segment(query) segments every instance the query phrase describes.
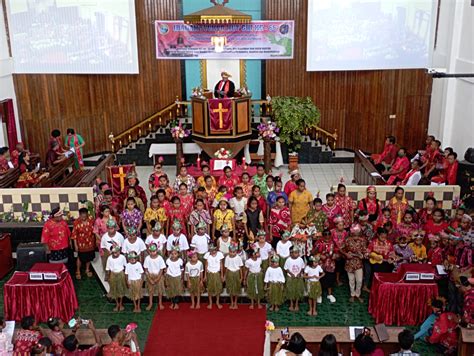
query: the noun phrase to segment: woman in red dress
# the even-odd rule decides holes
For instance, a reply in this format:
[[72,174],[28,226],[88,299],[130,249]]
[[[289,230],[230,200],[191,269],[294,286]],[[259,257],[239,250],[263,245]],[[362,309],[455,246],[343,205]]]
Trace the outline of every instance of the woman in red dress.
[[358,205],[358,209],[362,211],[363,210],[368,212],[369,216],[369,222],[372,223],[376,221],[380,216],[382,212],[383,205],[377,198],[377,192],[375,186],[372,185],[367,188],[367,196],[360,201]]
[[437,206],[437,202],[435,198],[431,196],[428,196],[425,200],[425,207],[423,208],[418,211],[418,224],[422,226],[426,224],[428,221],[432,219],[432,216],[433,212]]
[[327,194],[326,195],[326,202],[322,207],[322,211],[326,214],[328,223],[329,225],[328,229],[333,229],[335,226],[334,220],[336,216],[340,216],[342,215],[342,211],[340,207],[336,204],[335,203],[335,196],[333,193],[329,193]]
[[193,209],[194,205],[194,197],[192,193],[188,193],[188,188],[186,184],[185,183],[181,183],[179,187],[179,192],[177,195],[180,199],[181,203],[181,207],[184,211],[184,212],[188,217],[190,215]]
[[353,220],[354,212],[354,204],[353,199],[346,194],[346,186],[343,184],[338,184],[337,190],[337,194],[335,196],[335,204],[341,208],[342,214],[341,214],[344,221],[344,228],[349,229],[352,224]]

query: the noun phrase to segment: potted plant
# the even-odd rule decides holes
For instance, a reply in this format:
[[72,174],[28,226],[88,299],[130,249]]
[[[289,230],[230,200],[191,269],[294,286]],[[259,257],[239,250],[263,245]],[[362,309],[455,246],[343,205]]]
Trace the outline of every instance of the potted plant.
[[287,97],[281,96],[272,98],[272,111],[275,122],[280,129],[279,134],[280,141],[287,145],[289,154],[288,156],[289,168],[291,170],[296,168],[298,164],[298,152],[300,149],[304,133],[306,129],[316,127],[320,121],[320,111],[315,105],[310,97]]

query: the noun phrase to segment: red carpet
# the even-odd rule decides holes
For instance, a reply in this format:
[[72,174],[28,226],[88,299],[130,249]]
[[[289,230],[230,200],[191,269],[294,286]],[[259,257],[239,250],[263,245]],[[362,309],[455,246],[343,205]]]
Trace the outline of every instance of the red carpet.
[[250,355],[254,356],[263,355],[266,314],[266,309],[259,309],[250,310],[248,305],[240,305],[238,310],[230,310],[226,304],[220,311],[215,307],[211,310],[207,310],[207,304],[203,304],[199,310],[192,310],[189,303],[180,303],[180,310],[171,310],[166,302],[166,310],[157,310],[146,342],[144,355],[177,356],[175,355],[238,356]]

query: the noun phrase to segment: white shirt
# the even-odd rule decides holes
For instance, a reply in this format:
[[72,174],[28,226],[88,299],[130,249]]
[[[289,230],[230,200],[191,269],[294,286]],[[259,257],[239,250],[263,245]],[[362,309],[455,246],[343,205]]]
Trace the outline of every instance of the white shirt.
[[125,273],[130,281],[140,280],[141,279],[144,272],[143,268],[140,262],[137,261],[137,262],[133,264],[131,263],[127,263],[125,269]]
[[284,244],[283,241],[278,241],[276,248],[276,252],[280,257],[285,258],[289,257],[290,255],[290,249],[292,245],[292,241],[291,243],[288,239]]
[[133,242],[130,242],[128,238],[124,240],[123,244],[122,245],[122,253],[127,254],[133,251],[137,253],[139,255],[144,251],[146,250],[146,246],[142,239],[137,237],[136,241],[132,243]]
[[122,272],[125,268],[126,264],[127,264],[125,256],[121,255],[120,255],[116,258],[115,259],[112,255],[108,257],[106,264],[106,271],[111,271],[109,272],[117,273]]
[[261,267],[262,261],[260,257],[255,260],[254,260],[251,258],[247,260],[246,259],[245,266],[249,271],[251,273],[260,273],[261,271]]
[[[291,353],[288,350],[282,349],[281,350],[277,352],[274,356],[286,356]],[[312,353],[306,349],[299,355],[302,356],[312,356]]]
[[153,243],[154,243],[158,246],[158,250],[162,252],[164,248],[167,242],[167,241],[166,237],[162,234],[160,234],[158,238],[155,238],[152,233],[151,235],[147,236],[145,243],[148,247],[149,246]]
[[220,238],[219,236],[218,241],[219,251],[226,255],[229,253],[229,249],[231,241],[231,238],[229,237],[228,236],[227,241],[224,241],[221,236]]
[[221,262],[224,258],[223,252],[217,251],[216,255],[212,256],[210,252],[208,252],[204,255],[204,259],[208,260],[207,261],[207,271],[213,273],[215,273],[220,272],[221,268]]
[[323,270],[321,266],[317,265],[316,267],[312,267],[308,265],[308,266],[305,267],[304,272],[305,273],[310,277],[313,277],[306,280],[311,281],[309,282],[319,281],[319,277],[323,272]]
[[294,259],[290,257],[286,261],[284,267],[284,269],[290,273],[292,277],[297,276],[303,271],[305,267],[305,263],[301,257]]
[[208,244],[210,240],[210,238],[208,234],[201,235],[195,234],[192,238],[191,243],[199,254],[204,254],[208,252]]
[[183,267],[183,261],[181,258],[177,258],[179,259],[175,261],[172,261],[169,257],[166,262],[167,267],[166,274],[172,277],[177,277],[181,276],[182,271]]
[[257,246],[259,249],[260,256],[262,260],[264,260],[268,259],[269,255],[269,253],[272,249],[272,246],[267,242],[265,242],[265,244],[262,248],[257,242]]
[[114,243],[118,245],[120,247],[122,247],[124,241],[124,237],[123,236],[120,232],[116,232],[114,236],[112,237],[109,236],[108,232],[107,232],[102,236],[101,240],[100,247],[109,251],[110,251],[110,249]]
[[408,186],[418,185],[419,181],[420,181],[422,176],[420,171],[419,171],[411,175],[406,184]]
[[279,267],[274,268],[270,266],[266,271],[264,281],[264,283],[274,283],[278,282],[285,283],[285,278],[283,272],[283,270]]
[[188,262],[185,267],[185,274],[189,276],[190,277],[199,277],[200,273],[202,273],[204,269],[203,268],[203,264],[202,262],[198,260],[196,264],[191,264],[191,262]]
[[184,234],[180,234],[180,236],[176,237],[176,236],[172,234],[168,236],[167,243],[167,251],[171,251],[173,246],[173,242],[179,241],[179,247],[181,252],[184,251],[189,250],[189,245],[186,237]]
[[240,270],[241,267],[243,267],[243,262],[240,256],[237,255],[233,257],[229,256],[226,256],[224,264],[225,268],[233,272]]
[[229,200],[229,203],[231,207],[234,211],[236,215],[241,214],[239,213],[244,213],[245,209],[247,205],[247,198],[245,197],[243,197],[239,200],[238,201],[236,197],[234,197]]
[[166,265],[163,258],[159,255],[158,254],[156,258],[152,258],[150,255],[145,258],[143,267],[151,274],[155,274],[155,275],[159,274],[161,270],[166,269]]

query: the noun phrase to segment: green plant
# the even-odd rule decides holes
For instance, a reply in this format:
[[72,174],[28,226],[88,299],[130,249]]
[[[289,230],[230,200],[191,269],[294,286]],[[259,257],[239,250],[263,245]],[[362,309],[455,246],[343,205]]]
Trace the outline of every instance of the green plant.
[[280,129],[279,135],[281,142],[287,144],[289,152],[296,152],[300,149],[305,129],[316,127],[320,121],[320,111],[315,105],[310,97],[285,97],[281,96],[272,98],[272,108],[274,120]]

